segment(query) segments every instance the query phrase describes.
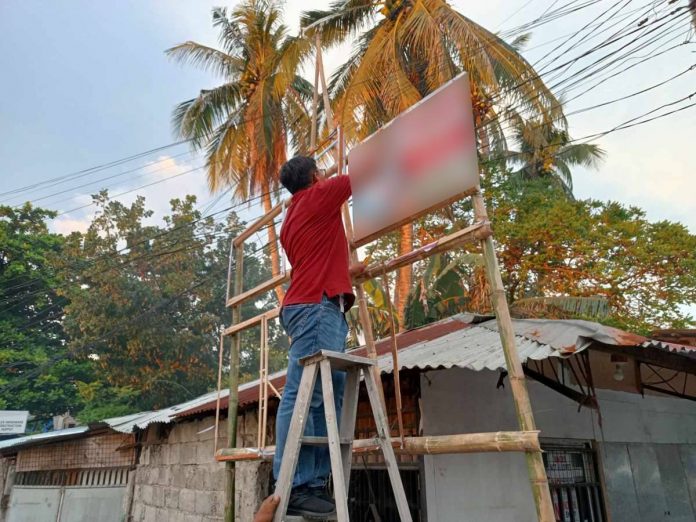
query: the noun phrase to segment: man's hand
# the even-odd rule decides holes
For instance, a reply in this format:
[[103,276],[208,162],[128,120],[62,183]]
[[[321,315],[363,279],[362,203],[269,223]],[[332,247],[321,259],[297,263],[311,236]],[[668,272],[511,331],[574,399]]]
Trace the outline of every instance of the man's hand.
[[259,509],[254,518],[253,522],[272,522],[275,512],[280,502],[280,497],[277,495],[273,495],[266,498],[262,503]]
[[355,263],[351,265],[349,271],[352,278],[357,277],[361,275],[366,269],[367,265],[361,262],[359,263]]

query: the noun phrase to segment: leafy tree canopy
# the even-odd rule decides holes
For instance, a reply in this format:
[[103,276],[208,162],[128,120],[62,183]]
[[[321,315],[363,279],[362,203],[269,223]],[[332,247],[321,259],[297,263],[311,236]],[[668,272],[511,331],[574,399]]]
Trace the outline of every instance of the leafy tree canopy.
[[59,280],[51,263],[63,252],[64,237],[48,231],[46,221],[55,215],[49,211],[34,207],[27,203],[20,208],[0,206],[0,389],[0,409],[27,410],[41,423],[49,422],[52,416],[79,409],[82,403],[74,384],[75,380],[91,378],[90,364],[68,358],[67,337],[62,325],[66,300],[58,294]]

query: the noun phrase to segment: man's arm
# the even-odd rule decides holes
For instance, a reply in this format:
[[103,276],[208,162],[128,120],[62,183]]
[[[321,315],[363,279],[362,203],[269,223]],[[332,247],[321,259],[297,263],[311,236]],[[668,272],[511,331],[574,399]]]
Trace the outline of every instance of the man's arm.
[[318,188],[318,195],[320,199],[319,204],[324,212],[329,212],[335,210],[339,210],[341,206],[352,194],[349,175],[342,175],[322,181]]

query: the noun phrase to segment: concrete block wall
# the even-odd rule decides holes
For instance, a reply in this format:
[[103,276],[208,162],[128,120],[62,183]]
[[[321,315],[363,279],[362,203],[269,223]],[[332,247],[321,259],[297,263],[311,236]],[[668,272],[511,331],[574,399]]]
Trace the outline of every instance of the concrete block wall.
[[[214,461],[214,429],[210,429],[214,424],[214,416],[201,419],[174,424],[168,432],[160,425],[149,425],[137,466],[131,477],[133,488],[129,520],[133,522],[198,522],[223,520],[225,499],[225,464]],[[236,465],[236,490],[237,520],[241,522],[252,520],[255,511],[267,492],[270,473],[270,464],[261,462],[241,462]],[[224,445],[226,438],[226,426],[221,421],[218,446]],[[247,428],[253,423],[246,419],[240,426]],[[239,440],[246,438],[240,432]]]

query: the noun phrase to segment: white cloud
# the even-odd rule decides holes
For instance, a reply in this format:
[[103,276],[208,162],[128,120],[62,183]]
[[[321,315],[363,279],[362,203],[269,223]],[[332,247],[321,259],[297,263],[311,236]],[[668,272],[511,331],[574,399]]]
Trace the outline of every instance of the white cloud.
[[91,220],[87,218],[79,219],[74,219],[59,217],[54,220],[51,224],[51,229],[58,234],[68,235],[73,232],[77,231],[80,232],[84,232],[88,229]]
[[[132,204],[139,195],[146,199],[146,208],[153,211],[153,215],[148,221],[154,224],[161,222],[162,217],[169,214],[171,208],[170,201],[175,198],[182,198],[190,194],[197,196],[199,208],[203,207],[212,197],[208,190],[205,178],[205,169],[199,168],[201,161],[180,161],[169,156],[161,156],[146,165],[139,171],[132,174],[135,178],[131,182],[109,187],[109,195],[126,205]],[[66,234],[75,231],[85,232],[96,213],[96,206],[92,205],[60,216],[51,222],[51,229],[57,233]],[[73,198],[62,204],[63,209],[75,209],[93,202],[91,194],[98,192],[101,187],[96,187],[85,193],[76,194]]]

